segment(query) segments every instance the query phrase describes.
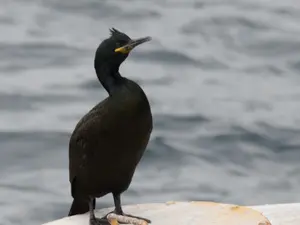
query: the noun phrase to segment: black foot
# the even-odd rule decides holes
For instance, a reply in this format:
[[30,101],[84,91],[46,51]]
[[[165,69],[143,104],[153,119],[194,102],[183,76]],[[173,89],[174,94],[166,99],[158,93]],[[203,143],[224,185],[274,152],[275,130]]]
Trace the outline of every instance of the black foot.
[[[106,219],[107,221],[107,216],[111,213],[113,213],[117,215],[120,215],[133,218],[146,221],[147,223],[151,223],[151,220],[145,218],[132,215],[123,213],[124,212],[120,213],[116,212],[116,210],[112,211],[108,213],[103,217],[102,216],[101,220],[105,220]],[[121,224],[125,224],[126,223],[118,222]]]
[[90,197],[89,206],[90,217],[89,220],[89,225],[110,225],[110,224],[107,218],[96,218],[94,212],[95,198]]
[[109,221],[107,219],[103,218],[99,219],[101,218],[97,218],[95,217],[90,219],[90,223],[88,224],[93,225],[110,225]]

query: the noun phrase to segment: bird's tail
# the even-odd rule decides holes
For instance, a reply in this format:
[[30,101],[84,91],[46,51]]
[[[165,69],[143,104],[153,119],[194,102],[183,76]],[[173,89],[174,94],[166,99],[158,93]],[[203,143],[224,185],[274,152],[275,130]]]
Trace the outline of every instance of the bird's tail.
[[[85,199],[74,199],[71,206],[68,216],[76,215],[77,214],[83,214],[89,211],[89,201]],[[93,209],[95,209],[95,200],[94,198],[93,205]]]

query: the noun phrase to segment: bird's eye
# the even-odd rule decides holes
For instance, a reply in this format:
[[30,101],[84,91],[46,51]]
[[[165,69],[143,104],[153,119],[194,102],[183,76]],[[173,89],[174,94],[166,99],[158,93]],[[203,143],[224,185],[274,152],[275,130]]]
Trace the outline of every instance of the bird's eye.
[[117,42],[116,45],[117,48],[122,46],[123,45],[119,42]]
[[120,40],[116,42],[116,46],[119,47],[121,47],[127,44],[127,41],[123,40]]

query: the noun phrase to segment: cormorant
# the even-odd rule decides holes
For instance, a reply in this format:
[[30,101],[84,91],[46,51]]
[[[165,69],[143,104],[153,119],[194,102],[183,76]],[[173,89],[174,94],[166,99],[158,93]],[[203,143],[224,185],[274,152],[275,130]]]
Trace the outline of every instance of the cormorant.
[[71,136],[69,143],[69,180],[71,184],[71,193],[73,200],[68,216],[90,212],[90,225],[108,224],[106,216],[100,219],[95,217],[94,212],[96,199],[112,192],[115,207],[114,213],[133,217],[143,219],[150,223],[150,220],[134,216],[124,214],[121,205],[121,194],[128,189],[137,166],[148,144],[153,125],[151,109],[148,99],[141,87],[133,81],[122,76],[119,71],[120,64],[128,57],[131,50],[137,46],[152,39],[148,37],[136,39],[132,39],[127,35],[114,28],[110,29],[110,37],[101,42],[96,51],[94,61],[94,68],[100,82],[107,91],[109,96],[89,111],[77,124]]

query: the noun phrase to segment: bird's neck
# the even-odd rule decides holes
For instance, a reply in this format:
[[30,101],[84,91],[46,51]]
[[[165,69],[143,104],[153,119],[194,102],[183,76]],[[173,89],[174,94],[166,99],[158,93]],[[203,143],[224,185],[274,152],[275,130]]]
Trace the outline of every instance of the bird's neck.
[[119,72],[119,67],[112,67],[108,65],[102,65],[100,66],[95,68],[97,76],[100,82],[106,90],[110,96],[111,95],[115,92],[114,91],[118,89],[117,87],[121,85],[124,81],[124,79]]

